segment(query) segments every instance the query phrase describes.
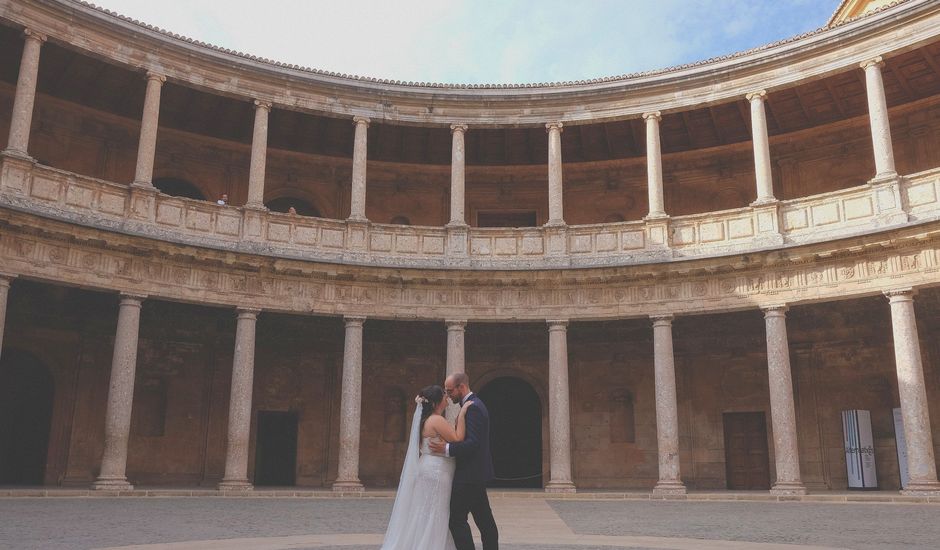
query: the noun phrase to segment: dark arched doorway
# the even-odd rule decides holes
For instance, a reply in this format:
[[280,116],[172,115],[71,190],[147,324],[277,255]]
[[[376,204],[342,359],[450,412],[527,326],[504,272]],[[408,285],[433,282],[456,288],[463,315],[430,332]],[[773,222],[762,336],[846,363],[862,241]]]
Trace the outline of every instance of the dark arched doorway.
[[479,392],[481,398],[486,405],[490,415],[490,440],[496,478],[491,487],[542,488],[542,424],[540,399],[530,384],[516,377],[498,377],[487,383]]
[[322,217],[320,212],[316,207],[305,200],[293,197],[281,197],[268,201],[265,205],[270,211],[284,213],[288,213],[292,206],[298,215],[313,217]]
[[206,200],[205,196],[195,185],[188,181],[178,178],[166,177],[164,178],[158,178],[154,179],[153,184],[160,192],[168,195],[173,196],[198,200]]
[[53,377],[43,363],[30,354],[14,350],[4,349],[0,363],[0,485],[43,485],[47,451],[51,425],[54,385]]

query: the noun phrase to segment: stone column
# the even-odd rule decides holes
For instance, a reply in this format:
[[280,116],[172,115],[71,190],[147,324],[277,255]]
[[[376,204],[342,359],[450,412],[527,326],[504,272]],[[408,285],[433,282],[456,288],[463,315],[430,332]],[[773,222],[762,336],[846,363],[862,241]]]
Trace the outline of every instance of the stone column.
[[549,336],[549,376],[550,480],[545,486],[545,492],[556,492],[573,493],[576,489],[571,478],[570,408],[569,399],[567,336],[568,320],[548,320]]
[[559,122],[545,124],[549,135],[548,146],[548,161],[549,167],[548,172],[549,218],[546,225],[565,225],[563,217],[563,174],[562,165],[561,134],[563,130],[563,124]]
[[355,126],[353,157],[351,191],[351,204],[350,221],[368,221],[365,214],[366,198],[367,148],[367,130],[371,120],[367,117],[357,116],[353,118]]
[[649,212],[646,218],[659,218],[666,217],[664,206],[662,161],[661,150],[660,129],[661,113],[657,111],[642,114],[646,122],[646,139],[648,182]]
[[462,124],[452,124],[451,128],[452,132],[452,157],[451,174],[450,217],[449,226],[467,226],[465,218],[465,141],[464,136],[469,126]]
[[146,76],[147,81],[145,98],[144,102],[135,174],[133,185],[148,187],[152,187],[153,170],[158,129],[161,88],[166,79],[164,76],[149,71]]
[[773,191],[772,170],[766,116],[764,103],[767,95],[766,91],[762,90],[747,94],[746,97],[750,104],[753,148],[755,163],[755,170],[757,193],[757,198],[754,204],[761,204],[776,201]]
[[14,276],[0,275],[0,358],[2,358],[2,350],[5,324],[5,320],[9,290],[12,281]]
[[686,490],[680,476],[677,399],[672,334],[672,315],[651,316],[653,326],[654,372],[656,419],[659,462],[659,480],[653,490],[653,494],[684,494]]
[[885,291],[890,303],[898,385],[908,459],[909,484],[901,493],[919,495],[940,495],[940,483],[938,483],[920,347],[913,302],[913,291],[909,288]]
[[24,29],[25,37],[11,117],[7,147],[6,152],[19,156],[28,157],[28,148],[35,96],[40,56],[40,50],[42,43],[46,41],[46,37],[29,29]]
[[231,382],[225,468],[224,476],[218,487],[221,490],[252,490],[252,485],[248,479],[248,453],[252,408],[253,379],[257,317],[261,310],[250,308],[238,308],[235,345]]
[[881,56],[859,64],[865,73],[867,97],[876,171],[875,179],[891,179],[897,177],[893,152],[889,118],[881,70],[884,64]]
[[126,479],[127,450],[130,428],[134,391],[141,304],[145,296],[122,294],[119,307],[106,412],[104,450],[99,474],[91,488],[98,490],[130,490],[134,487]]
[[264,192],[268,130],[268,116],[272,106],[270,102],[254,100],[255,114],[249,172],[249,183],[247,207],[264,209]]
[[780,305],[764,308],[771,412],[776,470],[776,481],[770,493],[780,495],[805,494],[806,490],[801,480],[795,412],[786,321],[787,306]]
[[466,320],[445,320],[447,328],[447,344],[446,367],[446,376],[456,373],[461,373],[465,372],[465,329],[467,322]]
[[338,476],[332,487],[334,491],[362,491],[363,487],[359,478],[359,459],[361,412],[362,372],[362,350],[364,317],[345,317],[345,337],[341,397],[340,432],[338,471]]

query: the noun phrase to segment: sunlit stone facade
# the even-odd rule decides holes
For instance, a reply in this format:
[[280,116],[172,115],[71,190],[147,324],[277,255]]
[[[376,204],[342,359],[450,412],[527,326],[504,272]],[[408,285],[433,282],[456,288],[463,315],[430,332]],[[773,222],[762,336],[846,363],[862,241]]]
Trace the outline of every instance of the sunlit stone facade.
[[[924,0],[891,3],[798,38],[720,59],[643,74],[544,85],[474,86],[405,83],[330,74],[264,60],[185,39],[70,0],[0,0],[0,483],[126,489],[132,486],[207,486],[232,491],[282,484],[351,491],[395,485],[405,450],[411,395],[450,372],[465,371],[491,408],[498,484],[558,491],[623,488],[673,494],[705,489],[762,489],[781,495],[847,487],[840,411],[870,409],[880,489],[901,490],[893,408],[902,410],[912,494],[938,494],[936,455],[940,423],[940,4]],[[853,1],[839,10],[863,10]]]

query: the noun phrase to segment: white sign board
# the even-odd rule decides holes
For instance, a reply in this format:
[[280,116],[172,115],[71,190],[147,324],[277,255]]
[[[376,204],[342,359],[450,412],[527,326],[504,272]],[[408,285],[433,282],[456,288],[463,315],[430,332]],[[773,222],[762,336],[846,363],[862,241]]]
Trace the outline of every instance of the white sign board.
[[902,413],[900,408],[893,409],[894,425],[895,430],[898,461],[901,481],[901,488],[903,489],[907,487],[909,483],[908,462],[906,442],[904,430],[903,419]]
[[878,485],[876,473],[873,440],[871,429],[870,412],[866,410],[844,410],[842,415],[844,434],[844,444],[849,488],[868,489],[876,489]]

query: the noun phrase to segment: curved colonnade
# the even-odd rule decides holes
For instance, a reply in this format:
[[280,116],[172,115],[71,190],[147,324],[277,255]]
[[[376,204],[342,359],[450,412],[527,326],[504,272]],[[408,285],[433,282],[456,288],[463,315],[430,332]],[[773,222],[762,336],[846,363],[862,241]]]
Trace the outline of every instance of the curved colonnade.
[[[23,30],[23,45],[9,120],[9,137],[0,158],[0,312],[5,312],[10,283],[20,278],[120,293],[100,463],[94,488],[125,490],[142,303],[154,299],[237,308],[223,475],[219,489],[249,489],[256,323],[261,312],[344,317],[334,490],[359,490],[364,336],[369,319],[434,321],[446,323],[446,372],[463,371],[466,323],[521,321],[547,323],[548,491],[574,491],[567,335],[569,323],[651,318],[658,494],[684,493],[673,337],[674,316],[763,310],[776,494],[804,493],[785,311],[792,306],[884,294],[890,303],[899,398],[910,470],[909,494],[937,494],[938,486],[927,394],[913,305],[915,291],[936,286],[940,255],[937,234],[940,211],[940,160],[929,157],[904,175],[896,169],[889,104],[882,74],[885,60],[925,50],[937,42],[940,8],[930,2],[911,1],[787,42],[708,63],[639,76],[531,87],[413,85],[314,73],[196,44],[74,2],[37,0],[0,2],[3,25]],[[133,181],[110,181],[37,162],[29,145],[41,56],[46,40],[146,75]],[[768,130],[767,94],[852,71],[864,85],[871,138],[870,179],[841,189],[777,199],[771,144],[787,140],[779,120],[775,137]],[[163,85],[168,82],[250,102],[254,110],[243,206],[220,205],[162,194],[153,186]],[[672,216],[666,202],[661,123],[666,115],[734,101],[746,100],[754,171],[752,203],[725,210]],[[264,208],[270,114],[280,109],[348,119],[351,127],[347,218],[330,219],[275,213]],[[644,121],[647,213],[640,221],[569,225],[562,156],[564,128],[628,119]],[[448,128],[452,137],[445,223],[438,227],[372,223],[367,215],[370,125],[376,123]],[[467,224],[466,137],[476,130],[539,126],[546,130],[545,224],[537,227],[485,228]],[[940,94],[932,92],[896,109],[927,112]]]

